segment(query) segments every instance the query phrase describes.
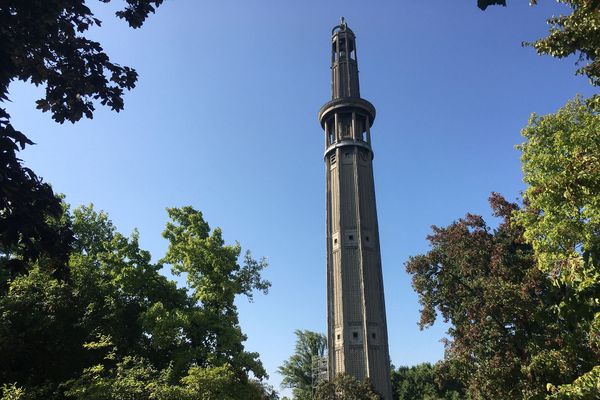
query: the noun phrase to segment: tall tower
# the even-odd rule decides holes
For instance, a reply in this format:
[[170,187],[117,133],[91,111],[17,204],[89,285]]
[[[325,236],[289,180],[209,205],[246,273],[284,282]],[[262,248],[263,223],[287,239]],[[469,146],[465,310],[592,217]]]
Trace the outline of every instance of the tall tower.
[[332,30],[332,99],[321,108],[318,115],[320,123],[325,133],[325,154],[327,193],[327,304],[328,314],[329,374],[331,378],[340,373],[347,373],[361,380],[368,377],[384,400],[392,399],[387,331],[372,162],[371,134],[370,129],[376,115],[374,105],[360,97],[355,35],[342,18],[341,24]]

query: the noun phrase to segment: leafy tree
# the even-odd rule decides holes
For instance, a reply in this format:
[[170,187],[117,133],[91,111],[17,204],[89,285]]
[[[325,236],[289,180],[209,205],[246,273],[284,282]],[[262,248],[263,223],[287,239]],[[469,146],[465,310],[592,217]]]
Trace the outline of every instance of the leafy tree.
[[[558,58],[564,58],[574,55],[578,57],[577,64],[584,64],[576,70],[576,74],[587,76],[592,86],[600,86],[600,37],[599,33],[600,21],[600,2],[596,0],[558,0],[558,2],[564,4],[572,9],[572,13],[567,15],[552,16],[546,20],[550,28],[548,35],[533,42],[524,42],[524,45],[531,46],[541,55],[548,55]],[[506,5],[506,0],[478,0],[478,7],[484,10],[491,5]],[[590,100],[590,104],[595,108],[600,107],[600,95],[594,95]],[[530,4],[535,5],[538,1],[532,0]]]
[[246,338],[239,326],[237,309],[234,303],[235,295],[246,295],[251,301],[254,289],[267,293],[270,283],[261,279],[260,273],[267,265],[266,260],[255,261],[248,251],[245,255],[243,266],[238,264],[241,248],[239,244],[230,246],[224,244],[220,228],[216,228],[212,233],[202,214],[191,207],[167,209],[173,222],[169,222],[163,236],[169,240],[170,244],[163,261],[172,265],[174,274],[186,273],[188,285],[193,289],[193,299],[201,303],[205,318],[212,325],[209,337],[210,358],[219,365],[233,360],[233,368],[240,372],[252,372],[258,379],[267,376],[258,358],[258,353],[245,353],[242,343]]
[[345,374],[341,374],[331,381],[323,381],[317,387],[314,399],[317,400],[380,400],[380,396],[376,394],[371,384],[368,380],[360,381],[349,375]]
[[75,240],[69,263],[71,275],[68,281],[51,278],[37,262],[29,267],[29,272],[13,277],[6,282],[8,292],[0,297],[0,384],[14,385],[2,390],[14,397],[18,394],[25,399],[61,399],[65,396],[85,400],[130,398],[201,399],[232,395],[231,399],[276,399],[274,391],[260,382],[266,375],[257,354],[246,352],[243,344],[245,337],[240,329],[234,299],[239,294],[251,296],[254,289],[265,291],[270,284],[258,276],[267,263],[246,256],[243,266],[237,265],[240,245],[226,246],[218,229],[211,231],[201,214],[190,207],[170,210],[173,219],[165,232],[171,243],[166,257],[179,271],[188,273],[189,286],[181,288],[159,273],[163,264],[152,263],[150,253],[139,248],[137,231],[128,238],[118,233],[106,215],[88,206],[75,210],[70,218]]
[[463,388],[459,383],[445,380],[441,378],[440,370],[428,363],[424,363],[410,367],[401,367],[392,370],[392,383],[395,400],[412,400],[416,399],[423,400],[439,400],[437,399],[458,400],[464,398]]
[[495,216],[503,220],[493,231],[480,216],[470,214],[445,228],[433,227],[433,234],[427,238],[433,247],[427,254],[411,257],[406,265],[407,271],[413,275],[413,284],[422,305],[420,325],[422,329],[435,323],[438,312],[451,326],[448,331],[450,338],[446,344],[446,356],[441,367],[445,374],[462,382],[471,398],[543,398],[546,393],[546,384],[570,383],[583,370],[593,367],[595,356],[589,352],[586,336],[572,330],[571,321],[560,318],[552,307],[565,299],[565,293],[552,284],[546,274],[536,267],[532,247],[525,242],[522,228],[510,219],[519,207],[494,193],[489,199]]
[[[88,39],[83,34],[92,27],[100,27],[101,21],[96,18],[84,0],[0,0],[0,103],[9,100],[9,86],[12,81],[19,80],[45,86],[45,96],[37,101],[37,108],[51,113],[54,120],[60,123],[67,121],[76,122],[83,117],[92,118],[97,102],[118,112],[123,108],[123,91],[135,87],[137,73],[131,68],[111,62],[99,43]],[[0,276],[22,273],[31,263],[41,257],[52,261],[46,265],[56,277],[67,279],[68,271],[65,267],[72,242],[72,235],[67,225],[59,229],[53,221],[61,218],[63,212],[59,198],[55,196],[50,186],[42,181],[31,169],[24,167],[16,154],[33,143],[26,135],[13,127],[6,109],[0,108]],[[137,29],[164,0],[126,0],[124,8],[115,14]],[[105,3],[111,0],[100,0]]]
[[327,339],[325,335],[307,330],[295,330],[296,342],[294,354],[279,367],[278,371],[283,377],[281,385],[286,388],[292,388],[294,400],[311,400],[313,384],[312,370],[316,358],[324,357],[327,347]]
[[577,97],[556,113],[544,116],[531,115],[528,126],[521,132],[527,141],[521,145],[524,180],[528,185],[525,195],[526,207],[517,214],[518,222],[525,228],[524,236],[533,246],[538,267],[552,279],[552,283],[565,294],[563,301],[551,305],[556,308],[557,318],[568,326],[572,337],[583,337],[587,345],[580,355],[585,360],[593,359],[595,363],[583,362],[576,376],[586,373],[571,384],[557,389],[551,386],[556,391],[556,398],[591,398],[599,396],[600,370],[600,115]]

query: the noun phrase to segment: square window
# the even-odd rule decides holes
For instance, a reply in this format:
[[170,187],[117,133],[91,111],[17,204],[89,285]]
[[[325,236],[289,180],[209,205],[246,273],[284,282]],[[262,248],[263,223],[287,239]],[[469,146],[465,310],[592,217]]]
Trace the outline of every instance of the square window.
[[352,240],[350,241],[354,240],[354,236],[353,235],[349,235],[349,240]]
[[356,339],[358,338],[358,332],[353,332],[353,338]]
[[376,334],[374,333],[371,334],[371,335],[374,340],[376,338]]

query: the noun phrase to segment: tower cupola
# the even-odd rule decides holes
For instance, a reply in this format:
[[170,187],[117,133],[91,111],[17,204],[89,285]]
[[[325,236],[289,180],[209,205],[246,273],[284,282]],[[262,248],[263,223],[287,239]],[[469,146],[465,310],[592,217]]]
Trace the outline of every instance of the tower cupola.
[[332,99],[344,97],[360,97],[360,94],[355,36],[353,32],[347,25],[342,16],[340,25],[337,25],[332,31]]

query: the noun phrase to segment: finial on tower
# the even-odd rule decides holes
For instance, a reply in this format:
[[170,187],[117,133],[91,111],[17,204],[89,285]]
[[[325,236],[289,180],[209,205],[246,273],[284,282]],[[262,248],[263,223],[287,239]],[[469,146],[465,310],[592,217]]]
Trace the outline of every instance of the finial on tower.
[[347,25],[345,21],[345,18],[342,16],[340,19],[340,28],[341,26],[342,30],[346,30],[344,29],[348,26]]

